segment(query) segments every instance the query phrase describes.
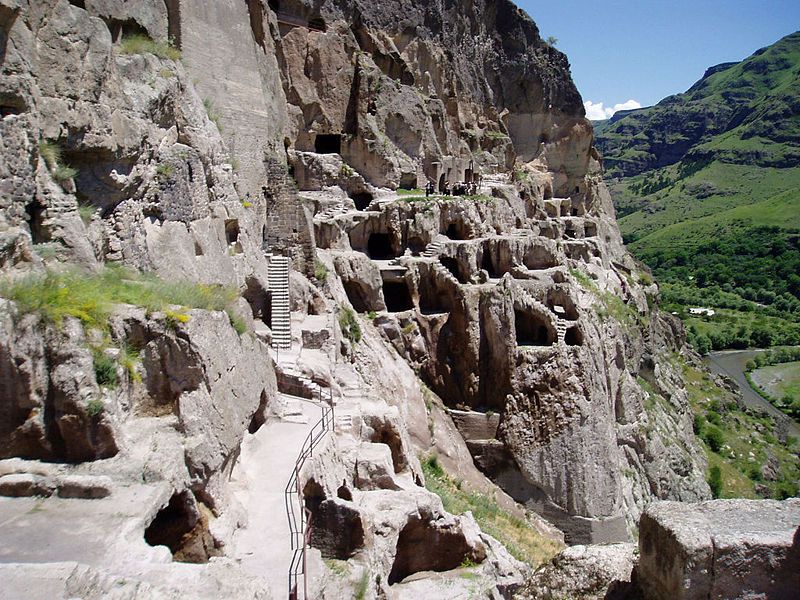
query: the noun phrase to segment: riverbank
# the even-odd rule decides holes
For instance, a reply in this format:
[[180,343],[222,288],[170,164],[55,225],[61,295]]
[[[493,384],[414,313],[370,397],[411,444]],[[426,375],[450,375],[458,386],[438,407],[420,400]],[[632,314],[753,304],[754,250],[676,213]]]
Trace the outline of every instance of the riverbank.
[[749,408],[762,411],[775,418],[778,423],[784,423],[790,436],[800,437],[800,426],[790,418],[755,391],[751,387],[745,375],[747,363],[766,350],[757,349],[755,350],[730,350],[711,353],[702,360],[715,375],[724,375],[734,380],[741,392],[744,404]]

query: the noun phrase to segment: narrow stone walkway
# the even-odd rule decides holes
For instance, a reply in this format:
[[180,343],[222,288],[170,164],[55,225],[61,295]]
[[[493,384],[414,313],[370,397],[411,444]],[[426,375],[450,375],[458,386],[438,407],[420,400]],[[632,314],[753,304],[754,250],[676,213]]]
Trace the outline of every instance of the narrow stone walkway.
[[285,510],[284,490],[304,441],[309,432],[321,417],[321,409],[316,403],[282,394],[281,399],[290,403],[299,405],[308,423],[274,421],[264,424],[255,434],[246,436],[242,446],[240,458],[233,471],[231,479],[235,495],[243,506],[248,517],[248,524],[235,533],[232,556],[240,562],[245,571],[269,581],[272,595],[275,600],[288,598],[288,571],[292,556],[288,523]]

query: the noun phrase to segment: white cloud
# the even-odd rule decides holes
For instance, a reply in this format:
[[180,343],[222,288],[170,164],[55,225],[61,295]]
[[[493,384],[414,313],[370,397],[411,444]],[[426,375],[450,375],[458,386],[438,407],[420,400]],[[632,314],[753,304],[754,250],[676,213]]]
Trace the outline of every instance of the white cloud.
[[617,111],[641,108],[641,104],[637,100],[629,99],[628,101],[616,104],[612,107],[604,107],[604,102],[595,103],[591,101],[585,101],[584,104],[587,118],[591,120],[604,120],[613,116]]

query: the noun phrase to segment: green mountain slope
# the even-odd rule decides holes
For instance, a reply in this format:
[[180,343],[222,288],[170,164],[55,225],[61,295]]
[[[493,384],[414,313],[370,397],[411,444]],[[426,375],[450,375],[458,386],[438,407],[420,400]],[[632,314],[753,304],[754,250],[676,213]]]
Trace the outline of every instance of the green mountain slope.
[[[635,255],[648,264],[663,283],[664,296],[672,308],[685,316],[703,349],[800,342],[800,31],[738,63],[714,66],[687,92],[668,97],[655,106],[620,113],[596,130],[596,144],[601,151],[624,238]],[[712,318],[689,318],[684,311],[689,304],[725,308]]]

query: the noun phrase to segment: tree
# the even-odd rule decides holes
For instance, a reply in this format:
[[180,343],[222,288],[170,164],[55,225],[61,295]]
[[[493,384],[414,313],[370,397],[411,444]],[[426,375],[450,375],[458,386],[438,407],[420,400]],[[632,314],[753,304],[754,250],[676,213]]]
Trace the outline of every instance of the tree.
[[547,40],[546,38],[546,43],[550,46],[555,47],[558,42],[557,38],[553,36],[548,36]]
[[695,346],[699,354],[704,355],[709,354],[712,349],[712,343],[709,337],[704,334],[699,334],[695,339]]
[[709,471],[708,483],[711,489],[712,494],[715,499],[720,498],[722,490],[722,477],[721,470],[719,466],[713,466]]

